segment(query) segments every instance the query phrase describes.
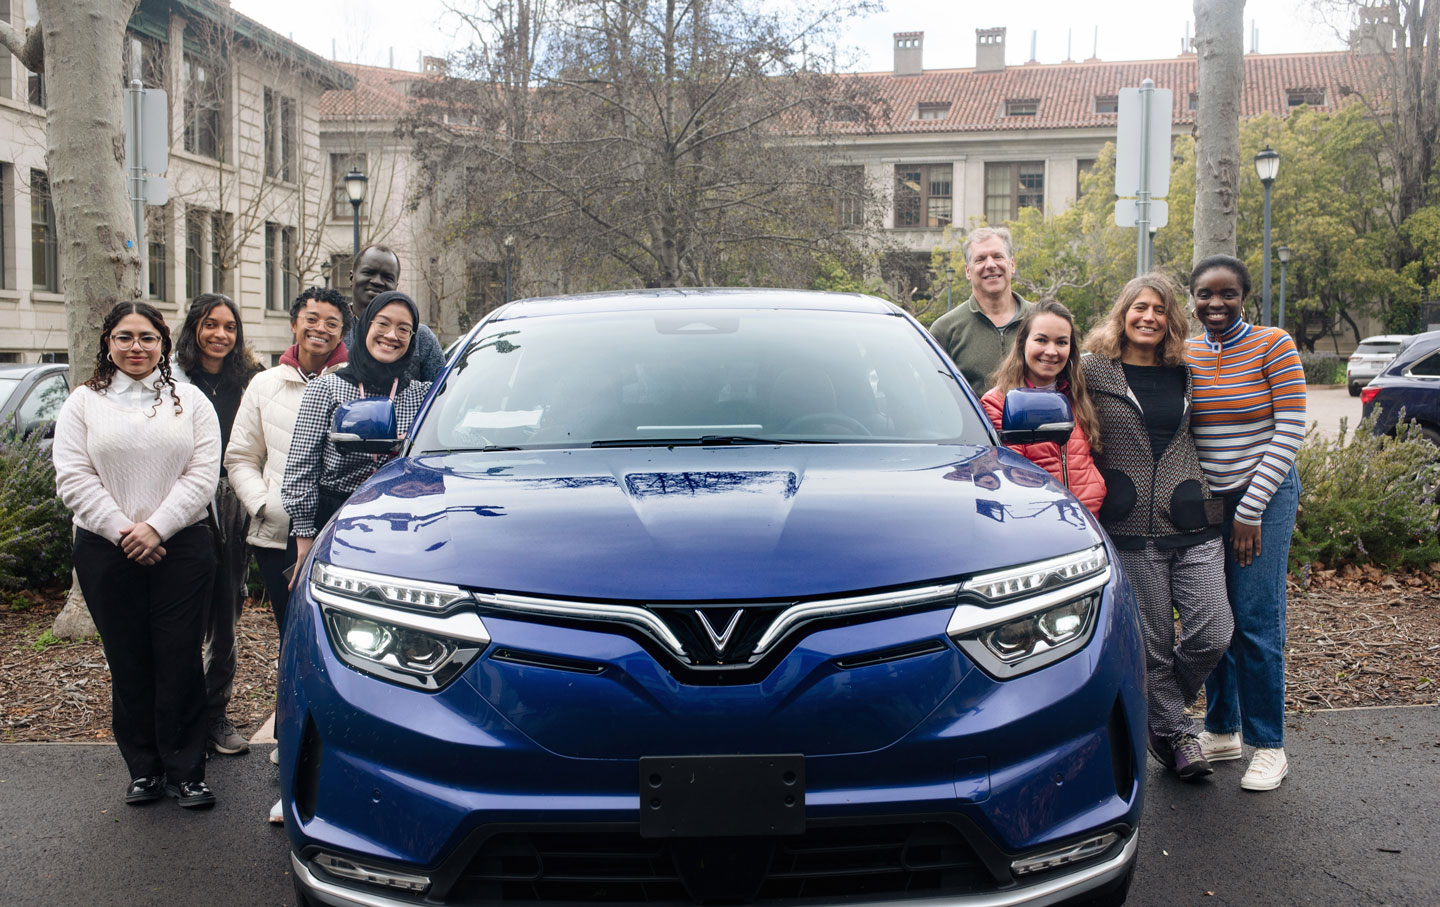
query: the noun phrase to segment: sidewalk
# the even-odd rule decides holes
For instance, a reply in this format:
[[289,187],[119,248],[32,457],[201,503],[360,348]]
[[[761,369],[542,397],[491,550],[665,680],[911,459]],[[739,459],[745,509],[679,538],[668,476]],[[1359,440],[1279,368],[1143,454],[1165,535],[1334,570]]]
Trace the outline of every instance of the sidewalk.
[[[1430,907],[1440,903],[1440,879],[1435,855],[1440,852],[1440,706],[1309,713],[1286,721],[1291,774],[1277,792],[1244,792],[1237,786],[1245,761],[1221,763],[1210,780],[1189,786],[1160,772],[1151,761],[1133,905],[1262,905],[1266,907],[1354,904]],[[125,771],[113,745],[13,744],[0,746],[0,900],[7,907],[67,904],[125,907],[220,903],[278,907],[293,904],[285,833],[264,820],[278,792],[278,771],[268,762],[269,746],[257,743],[247,756],[212,758],[207,775],[220,801],[212,812],[185,812],[169,801],[137,808],[122,804]]]

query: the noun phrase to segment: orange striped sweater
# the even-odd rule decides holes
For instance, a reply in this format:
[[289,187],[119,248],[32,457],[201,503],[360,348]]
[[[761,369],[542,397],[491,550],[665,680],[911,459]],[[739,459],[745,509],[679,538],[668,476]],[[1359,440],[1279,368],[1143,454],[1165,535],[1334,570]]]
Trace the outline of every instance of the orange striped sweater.
[[1270,498],[1291,469],[1305,433],[1306,390],[1304,372],[1292,337],[1278,329],[1252,325],[1240,320],[1217,338],[1209,333],[1187,340],[1187,360],[1192,370],[1193,392],[1192,431],[1202,467],[1214,493],[1232,492],[1249,485],[1236,509],[1235,520],[1258,526]]

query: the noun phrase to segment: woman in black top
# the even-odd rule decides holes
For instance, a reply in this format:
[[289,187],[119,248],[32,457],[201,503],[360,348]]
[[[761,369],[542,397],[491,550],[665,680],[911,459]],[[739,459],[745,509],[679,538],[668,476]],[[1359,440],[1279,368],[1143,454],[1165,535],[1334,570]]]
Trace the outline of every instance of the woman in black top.
[[[250,517],[231,487],[222,465],[219,483],[211,508],[218,561],[205,619],[204,656],[206,691],[207,746],[220,754],[239,754],[248,750],[248,744],[227,717],[237,663],[236,628],[245,601],[249,555],[245,540]],[[172,371],[176,379],[201,389],[214,408],[220,424],[223,455],[244,390],[259,367],[245,340],[237,306],[224,294],[201,294],[192,303],[176,342]]]
[[[1234,624],[1224,586],[1224,553],[1219,531],[1207,517],[1209,493],[1190,431],[1190,379],[1184,356],[1187,325],[1178,287],[1163,274],[1151,273],[1128,282],[1103,324],[1091,333],[1081,365],[1100,423],[1101,450],[1094,457],[1109,491],[1098,516],[1114,543],[1136,595],[1145,636],[1150,753],[1187,781],[1211,774],[1185,708],[1193,703],[1206,677],[1228,646]],[[1180,615],[1180,637],[1176,642],[1173,614]]]

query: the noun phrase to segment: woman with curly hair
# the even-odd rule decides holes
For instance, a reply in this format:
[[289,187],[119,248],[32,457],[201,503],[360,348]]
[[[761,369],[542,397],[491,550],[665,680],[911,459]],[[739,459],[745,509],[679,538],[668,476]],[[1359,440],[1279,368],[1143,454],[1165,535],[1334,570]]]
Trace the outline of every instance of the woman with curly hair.
[[[1109,490],[1098,517],[1114,543],[1138,600],[1146,654],[1146,687],[1150,753],[1183,780],[1196,780],[1212,773],[1186,709],[1193,704],[1205,680],[1230,644],[1233,623],[1224,583],[1224,552],[1217,517],[1212,521],[1205,508],[1214,509],[1191,432],[1192,382],[1185,360],[1187,324],[1180,288],[1165,275],[1151,272],[1126,284],[1103,323],[1090,333],[1081,369],[1097,412],[1102,446],[1095,458]],[[1181,632],[1177,643],[1174,617],[1178,613]]]
[[[206,687],[207,744],[216,753],[231,755],[247,752],[250,746],[226,715],[232,693],[237,661],[236,630],[246,595],[249,554],[245,541],[250,517],[235,492],[222,462],[219,483],[212,505],[218,562],[206,613],[203,653]],[[223,451],[229,444],[231,432],[244,390],[260,367],[244,340],[239,310],[228,295],[209,293],[194,298],[176,342],[172,371],[177,382],[191,384],[205,393],[219,419]]]
[[170,795],[186,808],[210,807],[216,799],[204,780],[205,757],[204,684],[201,655],[205,606],[216,558],[205,516],[219,477],[221,431],[213,408],[199,389],[175,382],[168,363],[172,343],[162,315],[144,302],[121,302],[106,316],[99,339],[94,376],[71,393],[58,415],[52,452],[58,493],[72,514],[76,530],[73,561],[82,592],[101,635],[112,678],[112,728],[131,777],[124,801],[135,806]]
[[1060,445],[1048,442],[1008,446],[1043,468],[1063,483],[1068,472],[1068,487],[1091,513],[1098,512],[1106,494],[1105,483],[1094,463],[1091,451],[1099,446],[1098,426],[1091,400],[1086,390],[1083,376],[1077,365],[1076,343],[1078,336],[1071,313],[1062,303],[1047,299],[1038,303],[1023,316],[1018,327],[1016,340],[992,377],[992,387],[981,400],[987,415],[998,430],[1001,425],[1006,395],[1013,389],[1024,388],[1056,391],[1067,397],[1074,415],[1075,426],[1065,446],[1063,467]]

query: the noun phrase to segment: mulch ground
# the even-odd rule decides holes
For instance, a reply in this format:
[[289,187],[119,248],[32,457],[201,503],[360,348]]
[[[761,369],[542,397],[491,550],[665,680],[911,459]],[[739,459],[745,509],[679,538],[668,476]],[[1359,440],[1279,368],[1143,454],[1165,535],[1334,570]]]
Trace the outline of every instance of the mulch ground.
[[[1288,606],[1287,709],[1294,711],[1363,706],[1440,705],[1440,563],[1425,572],[1392,574],[1373,568],[1311,571],[1306,589],[1292,583]],[[110,740],[110,682],[104,654],[98,640],[54,641],[48,632],[63,601],[63,591],[40,595],[22,594],[0,604],[0,742]],[[274,707],[278,645],[269,606],[247,604],[238,631],[240,657],[230,716],[243,735],[253,735]]]

